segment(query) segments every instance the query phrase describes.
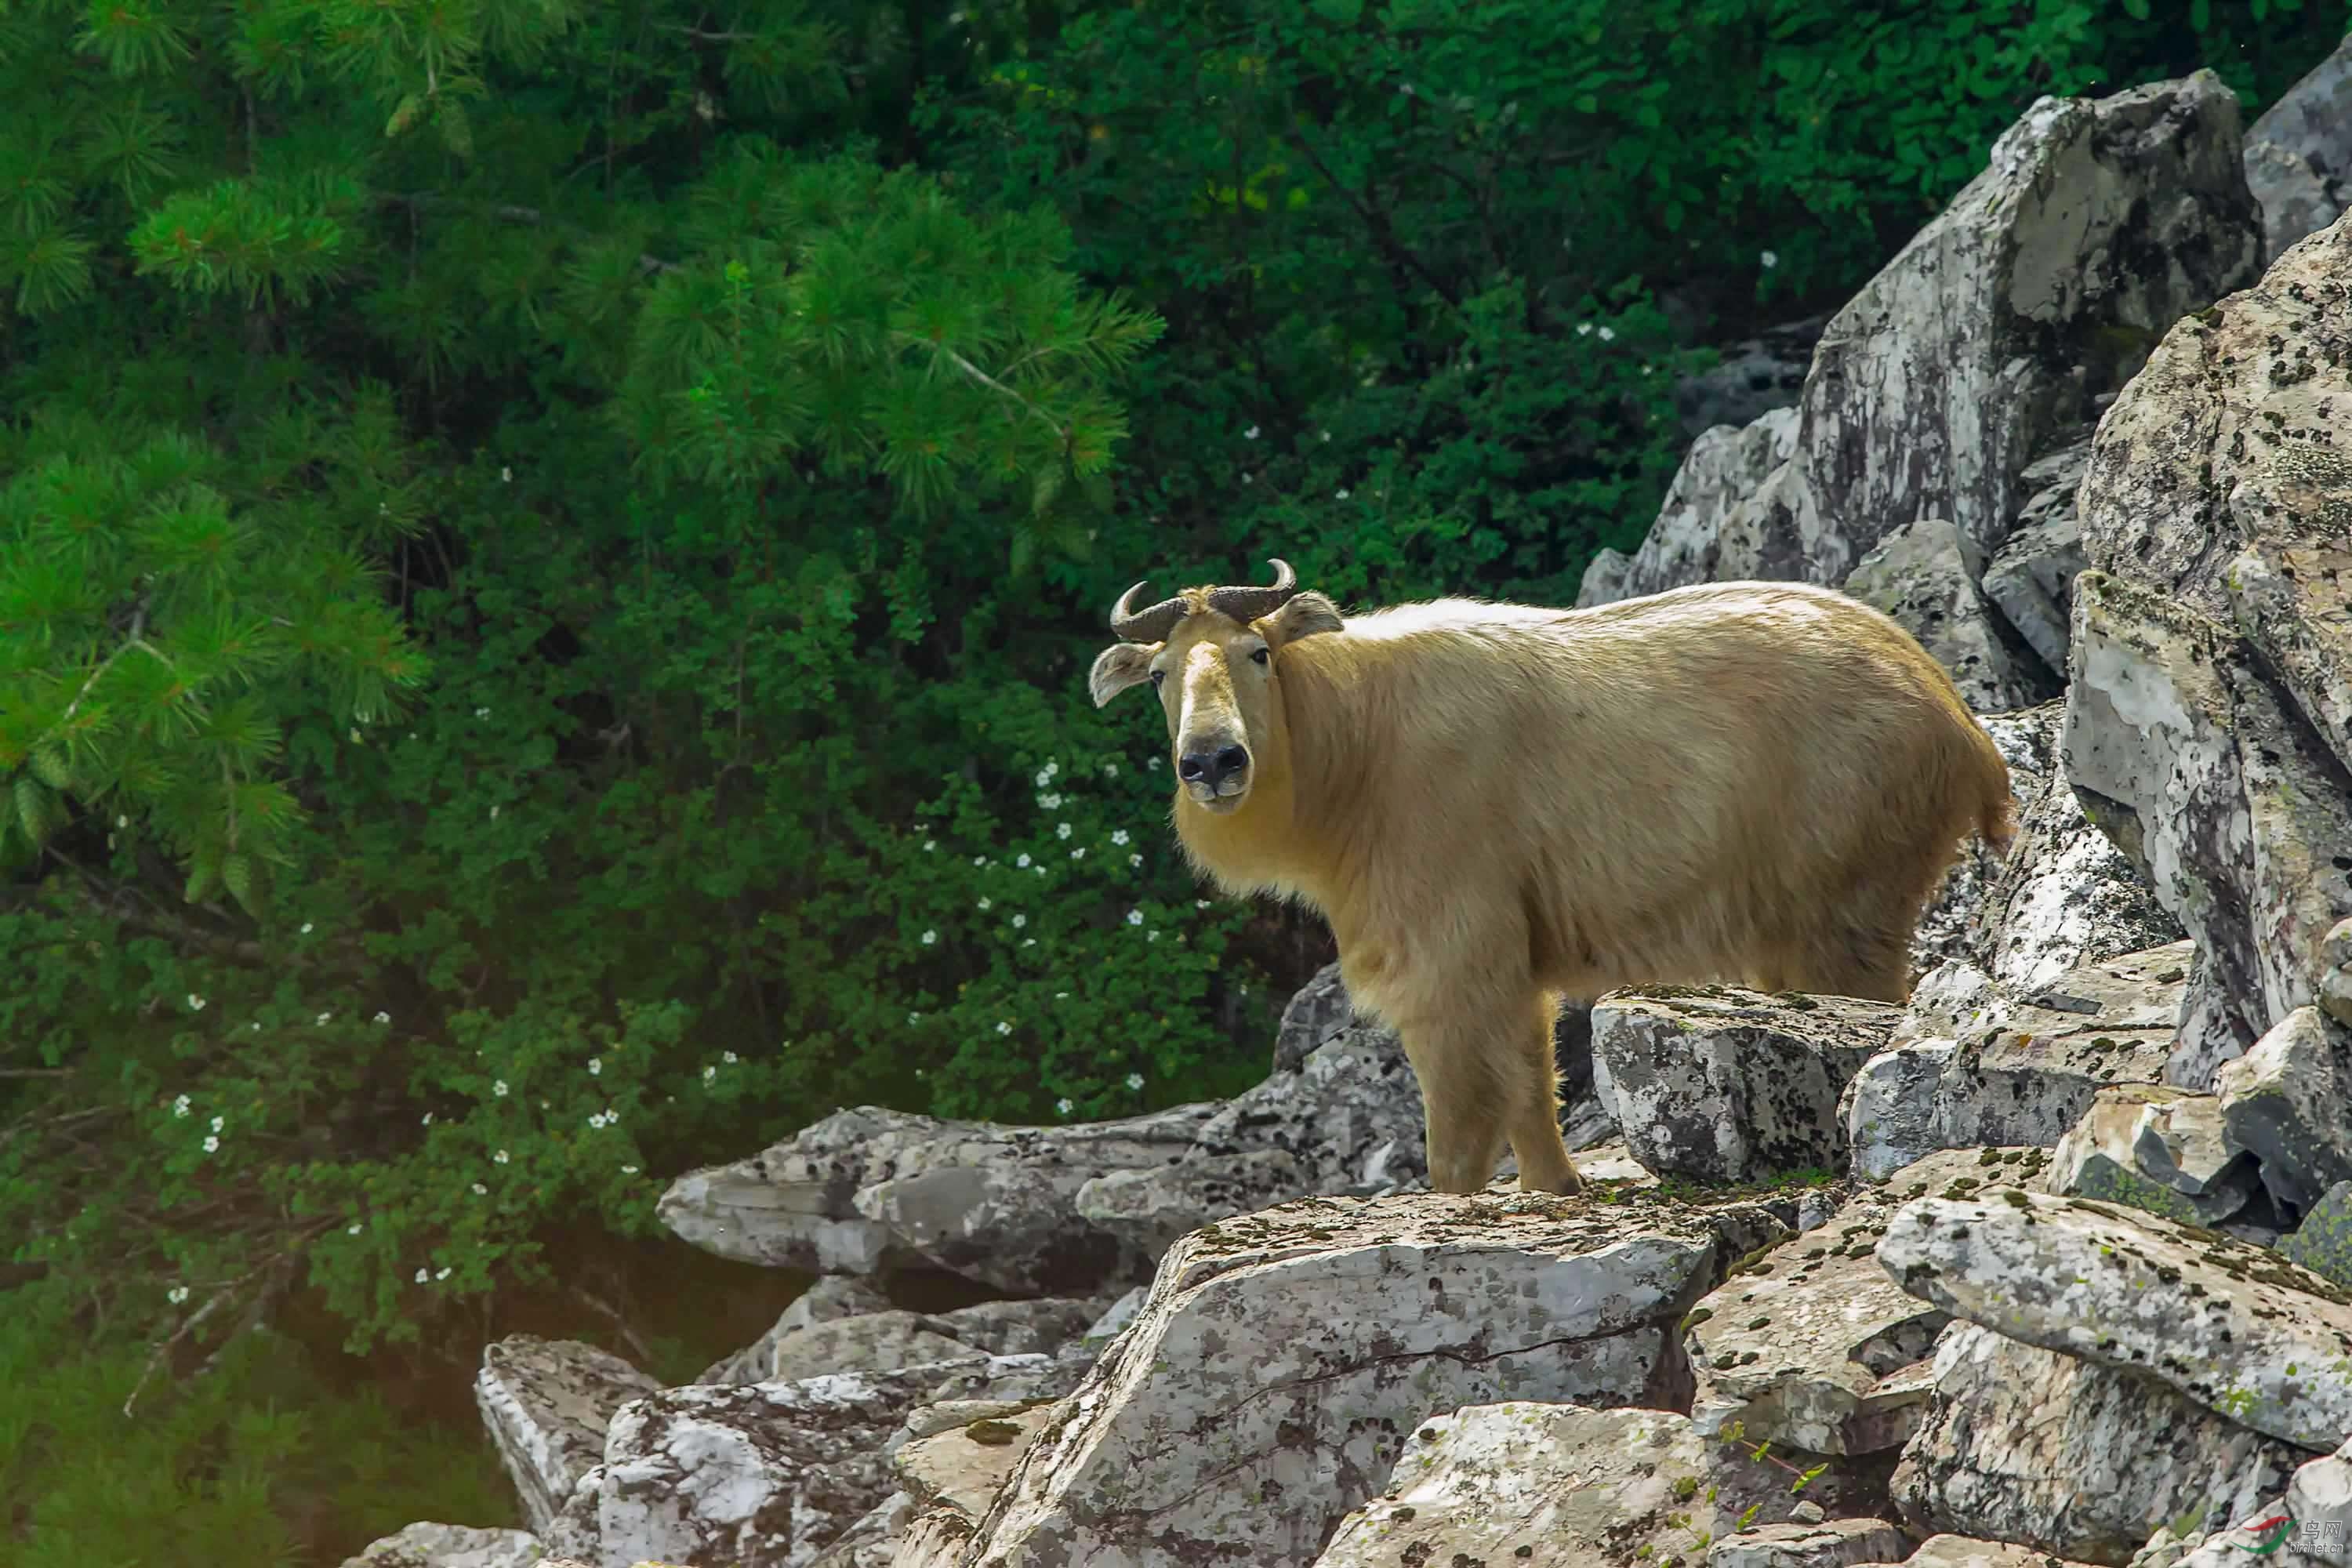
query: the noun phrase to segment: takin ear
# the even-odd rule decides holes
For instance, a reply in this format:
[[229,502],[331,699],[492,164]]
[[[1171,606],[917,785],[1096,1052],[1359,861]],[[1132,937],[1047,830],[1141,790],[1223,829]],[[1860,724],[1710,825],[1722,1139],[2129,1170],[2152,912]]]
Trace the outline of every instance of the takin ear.
[[1297,594],[1274,613],[1261,619],[1256,625],[1269,643],[1278,647],[1313,635],[1340,631],[1344,626],[1343,617],[1335,604],[1323,594],[1312,590]]
[[1094,702],[1099,709],[1122,690],[1148,680],[1153,647],[1122,641],[1105,648],[1093,664],[1089,678],[1089,689]]

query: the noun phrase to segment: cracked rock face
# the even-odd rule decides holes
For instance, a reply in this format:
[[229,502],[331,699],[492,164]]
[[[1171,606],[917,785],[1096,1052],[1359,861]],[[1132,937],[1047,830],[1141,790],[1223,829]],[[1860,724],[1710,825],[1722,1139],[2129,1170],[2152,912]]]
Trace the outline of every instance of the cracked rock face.
[[1909,1544],[1901,1529],[1884,1521],[1871,1518],[1846,1518],[1813,1523],[1787,1523],[1743,1531],[1711,1543],[1706,1553],[1706,1568],[1847,1568],[1851,1564],[1900,1562]]
[[[2056,437],[2081,425],[2095,395],[2123,382],[2165,327],[2253,279],[2261,256],[2260,216],[2244,184],[2237,100],[2210,71],[2095,100],[2040,100],[1994,143],[1986,169],[1826,325],[1795,410],[1777,412],[1739,433],[1709,431],[1705,486],[1689,462],[1652,534],[1633,555],[1595,563],[1579,603],[1600,603],[1692,582],[1753,576],[1843,584],[1860,558],[1891,531],[1921,516],[1947,517],[1980,550],[1998,550],[2030,490],[2023,472]],[[1788,459],[1759,473],[1783,439]]]
[[1882,1047],[1902,1010],[1889,1005],[1841,997],[1777,997],[1736,987],[1617,991],[1593,1008],[1594,1089],[1622,1131],[1629,1152],[1648,1169],[1721,1183],[1753,1182],[1805,1169],[1842,1167],[1845,1152],[1844,1127],[1836,1115],[1839,1097],[1858,1068]]
[[2261,1247],[2142,1213],[2087,1201],[2006,1189],[1983,1199],[1922,1198],[1897,1212],[1877,1250],[1887,1274],[1913,1296],[2014,1340],[2162,1384],[2236,1425],[2308,1449],[2326,1451],[2352,1429],[2352,1297]]
[[2248,128],[2244,154],[2246,179],[2263,213],[2267,255],[2275,261],[2300,240],[2335,222],[2352,204],[2352,42],[2347,42],[2303,78]]
[[2331,1186],[2305,1214],[2295,1229],[2278,1243],[2279,1255],[2338,1287],[2352,1289],[2352,1180]]
[[2252,1152],[2260,1161],[2263,1182],[2277,1201],[2297,1212],[2311,1208],[2333,1184],[2352,1178],[2352,1119],[2347,1115],[2347,1096],[2352,1096],[2352,1034],[2314,1007],[2302,1007],[2288,1015],[2244,1056],[2223,1065],[2217,1075],[2216,1093],[2228,1137],[2233,1145]]
[[543,1556],[538,1538],[519,1530],[480,1529],[421,1521],[374,1542],[342,1564],[341,1568],[534,1568]]
[[474,1384],[477,1405],[516,1489],[531,1530],[543,1531],[553,1522],[583,1475],[603,1458],[610,1418],[626,1402],[658,1390],[658,1383],[619,1358],[584,1342],[513,1334],[486,1347]]
[[2162,1384],[2008,1339],[1975,1322],[1948,1330],[1935,1355],[1935,1398],[1894,1476],[1893,1493],[1906,1522],[1921,1534],[1937,1531],[2022,1542],[2066,1557],[2120,1566],[2158,1527],[2189,1518],[2215,1523],[2233,1519],[2277,1490],[2300,1454],[2196,1405]]
[[1342,1520],[1320,1557],[1266,1555],[1254,1561],[1313,1563],[1316,1568],[1391,1568],[1394,1565],[1536,1561],[1566,1568],[1628,1568],[1645,1544],[1655,1558],[1697,1559],[1705,1541],[1733,1530],[1748,1504],[1764,1504],[1761,1519],[1786,1512],[1792,1503],[1784,1474],[1756,1462],[1736,1467],[1726,1448],[1699,1436],[1680,1415],[1650,1409],[1591,1409],[1570,1405],[1507,1402],[1478,1405],[1431,1416],[1412,1429],[1387,1491]]
[[1737,1427],[1743,1437],[1816,1455],[1861,1456],[1902,1447],[1924,1414],[1929,1385],[1921,1365],[1950,1316],[1898,1288],[1877,1261],[1875,1247],[1897,1202],[1910,1190],[1970,1190],[2022,1166],[1998,1163],[1999,1151],[1941,1152],[1906,1169],[1886,1188],[1864,1192],[1825,1226],[1785,1241],[1760,1258],[1745,1263],[1699,1302],[1684,1322],[1685,1341],[1697,1383],[1692,1408],[1694,1425],[1706,1436]]
[[1986,569],[1983,550],[1948,520],[1924,517],[1888,531],[1857,563],[1843,586],[1846,594],[1887,614],[1913,636],[1950,675],[1971,710],[1979,713],[2005,712],[2032,706],[2053,695],[2057,683],[2028,650],[2014,647],[2004,635],[2000,617],[1978,584]]
[[2251,1201],[2259,1184],[2253,1161],[2227,1140],[2219,1100],[2156,1085],[2136,1084],[2103,1087],[2084,1116],[2059,1142],[2047,1190],[2125,1205],[2186,1224],[2212,1226],[2236,1216]]
[[1165,1568],[1244,1549],[1268,1561],[1310,1562],[1339,1519],[1379,1491],[1416,1423],[1467,1404],[1512,1399],[1616,1404],[1670,1398],[1680,1366],[1668,1338],[1680,1314],[1721,1268],[1727,1226],[1740,1242],[1781,1229],[1751,1208],[1693,1211],[1636,1198],[1617,1204],[1504,1194],[1305,1200],[1195,1232],[1163,1258],[1148,1303],[1034,1445],[974,1538],[972,1556],[1010,1568]]
[[1979,1540],[1951,1533],[1932,1535],[1905,1562],[1905,1568],[2082,1568],[2078,1565],[2035,1549],[2009,1542]]
[[1982,592],[2053,673],[2065,669],[2073,580],[2089,563],[2081,545],[2075,498],[2090,458],[2090,432],[2085,430],[2025,468],[2019,484],[2029,494],[2003,543],[1981,574]]

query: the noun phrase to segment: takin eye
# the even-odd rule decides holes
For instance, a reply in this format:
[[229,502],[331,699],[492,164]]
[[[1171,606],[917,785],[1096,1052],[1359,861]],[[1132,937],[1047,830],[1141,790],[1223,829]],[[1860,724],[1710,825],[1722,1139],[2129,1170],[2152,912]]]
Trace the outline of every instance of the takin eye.
[[1250,657],[1255,663],[1261,666],[1266,666],[1270,659],[1270,649],[1265,647],[1260,647],[1254,650]]
[[1159,688],[1163,684],[1165,677],[1165,670],[1155,668],[1150,671],[1150,679],[1155,688]]

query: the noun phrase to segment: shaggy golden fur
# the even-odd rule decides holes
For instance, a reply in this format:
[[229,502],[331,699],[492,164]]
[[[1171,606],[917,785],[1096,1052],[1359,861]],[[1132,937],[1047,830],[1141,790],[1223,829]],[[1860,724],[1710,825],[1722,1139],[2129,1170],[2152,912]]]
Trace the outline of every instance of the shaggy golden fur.
[[[1163,643],[1116,643],[1097,658],[1089,684],[1097,704],[1156,675],[1180,775],[1172,820],[1190,862],[1230,891],[1293,897],[1321,912],[1335,931],[1345,984],[1359,1008],[1396,1026],[1423,1090],[1432,1185],[1458,1194],[1485,1186],[1507,1137],[1526,1188],[1569,1193],[1580,1185],[1559,1131],[1552,1033],[1558,1001],[1638,984],[1727,983],[1901,1002],[1909,989],[1908,947],[1925,902],[1971,832],[2005,849],[2014,828],[2008,767],[1941,668],[1896,622],[1840,593],[1794,583],[1696,585],[1581,611],[1448,598],[1343,618],[1328,598],[1306,592],[1245,626],[1213,609],[1198,588]],[[1237,744],[1249,755],[1236,779],[1188,787],[1181,764]]]

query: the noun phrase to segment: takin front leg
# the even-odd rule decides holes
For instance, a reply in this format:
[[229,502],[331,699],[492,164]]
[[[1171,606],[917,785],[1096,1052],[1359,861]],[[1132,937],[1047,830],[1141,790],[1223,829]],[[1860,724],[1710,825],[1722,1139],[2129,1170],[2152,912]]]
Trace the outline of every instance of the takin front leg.
[[1399,1022],[1399,1032],[1423,1096],[1430,1184],[1437,1192],[1471,1194],[1490,1182],[1507,1140],[1517,1156],[1523,1190],[1571,1194],[1581,1187],[1559,1128],[1552,1032],[1556,1007],[1547,999],[1481,1006],[1456,996],[1445,1011]]

